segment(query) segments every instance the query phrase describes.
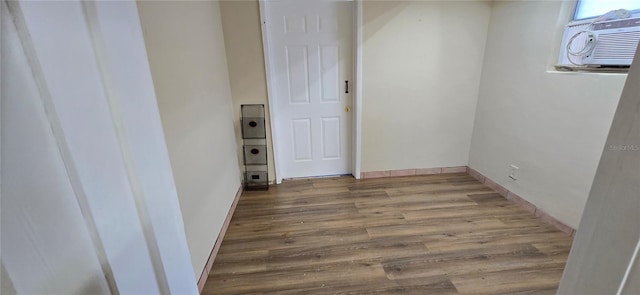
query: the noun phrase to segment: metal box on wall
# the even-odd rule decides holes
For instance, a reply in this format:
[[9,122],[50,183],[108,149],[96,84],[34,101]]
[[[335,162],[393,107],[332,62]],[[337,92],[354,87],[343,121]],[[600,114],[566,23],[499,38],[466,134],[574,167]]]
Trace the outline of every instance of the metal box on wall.
[[244,116],[241,120],[242,130],[242,135],[244,139],[257,139],[266,138],[265,120],[264,117],[250,117],[246,118]]
[[248,169],[245,171],[245,188],[250,189],[263,189],[268,188],[268,174],[265,166],[254,166],[246,168]]
[[245,165],[267,165],[267,160],[266,145],[244,145],[244,155]]
[[262,104],[243,104],[245,105],[241,105],[241,114],[243,118],[264,118],[265,116],[264,105]]
[[244,175],[244,187],[248,190],[261,190],[268,189],[268,164],[266,140],[265,115],[264,105],[260,104],[241,105],[241,120],[240,120],[243,142],[244,142],[243,151],[245,168]]

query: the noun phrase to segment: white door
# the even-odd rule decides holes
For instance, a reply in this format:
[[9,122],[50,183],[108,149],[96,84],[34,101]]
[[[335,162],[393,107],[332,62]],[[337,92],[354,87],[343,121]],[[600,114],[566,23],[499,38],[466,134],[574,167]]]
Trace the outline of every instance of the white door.
[[351,98],[353,25],[352,14],[352,2],[344,1],[299,1],[268,1],[266,8],[266,32],[269,45],[270,78],[272,90],[271,104],[275,129],[274,137],[280,179],[284,178],[347,174],[351,172],[350,162]]

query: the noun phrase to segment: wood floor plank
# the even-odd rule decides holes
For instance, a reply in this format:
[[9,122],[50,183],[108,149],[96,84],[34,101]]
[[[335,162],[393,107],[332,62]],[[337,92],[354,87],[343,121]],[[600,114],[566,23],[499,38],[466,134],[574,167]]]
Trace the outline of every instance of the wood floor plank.
[[496,216],[501,218],[515,216],[520,216],[527,213],[517,209],[521,209],[517,205],[507,206],[494,206],[487,208],[479,208],[476,203],[470,202],[469,203],[462,202],[456,206],[438,206],[415,208],[406,211],[403,215],[407,220],[412,221],[439,219],[460,219],[478,217]]
[[286,231],[281,232],[271,235],[266,236],[262,235],[253,237],[247,236],[235,239],[223,240],[220,252],[224,253],[227,251],[260,249],[283,248],[291,248],[303,246],[310,246],[317,245],[320,239],[323,244],[330,245],[352,243],[367,240],[369,237],[365,229],[361,228],[348,228],[344,229],[340,229],[319,229],[311,231],[298,232]]
[[411,257],[388,259],[383,259],[382,264],[389,279],[407,278],[428,277],[438,275],[457,275],[477,273],[482,272],[487,269],[495,269],[499,270],[520,268],[531,263],[551,262],[544,254],[540,252],[533,246],[524,244],[510,244],[497,247],[478,249],[469,249],[458,251],[434,253]]
[[[449,185],[451,184],[453,179],[462,179],[471,181],[472,178],[465,174],[441,174],[439,175],[432,175],[427,178],[420,176],[394,177],[392,182],[385,178],[371,179],[367,179],[356,182],[348,186],[349,190],[358,191],[381,190],[397,188],[402,188],[407,189],[416,186],[424,188],[426,186],[442,184]],[[474,184],[478,183],[476,180]]]
[[357,180],[350,177],[317,178],[286,181],[265,191],[246,191],[241,197],[204,288],[203,294],[504,294],[555,294],[573,239],[463,173]]
[[407,212],[417,210],[458,207],[463,206],[478,205],[464,194],[454,193],[453,194],[441,195],[437,197],[427,198],[423,195],[415,194],[392,197],[385,199],[356,200],[355,205],[359,212],[393,211],[400,212]]
[[448,220],[446,221],[438,220],[418,221],[411,224],[403,225],[390,225],[371,227],[367,227],[366,229],[370,237],[399,237],[415,235],[419,235],[426,236],[443,233],[456,233],[460,232],[501,228],[505,228],[506,227],[504,223],[496,219],[481,219],[477,220]]
[[500,247],[505,244],[522,244],[526,243],[531,245],[545,254],[552,255],[564,253],[570,248],[570,243],[566,243],[566,234],[555,232],[547,233],[541,232],[523,233],[513,230],[500,232],[493,230],[486,232],[477,232],[473,234],[465,234],[444,236],[439,239],[435,239],[425,242],[425,246],[429,249],[430,253],[438,253],[456,251],[462,251],[472,249],[480,249],[490,247]]
[[266,207],[271,210],[312,206],[321,205],[350,204],[359,201],[384,200],[390,200],[389,196],[384,191],[380,192],[356,192],[349,191],[332,193],[321,192],[290,197],[274,196],[267,198],[253,198],[239,203],[237,207],[241,208],[243,214],[251,215],[256,211],[264,211]]
[[268,269],[279,269],[287,267],[288,265],[305,264],[309,265],[329,263],[333,263],[343,261],[366,260],[408,257],[424,254],[428,252],[426,247],[423,243],[415,242],[411,242],[407,243],[398,241],[394,239],[390,239],[371,243],[369,241],[334,245],[328,246],[322,245],[315,247],[301,247],[293,249],[277,249],[269,251]]
[[[383,269],[379,262],[371,260],[362,260],[314,265],[302,264],[293,265],[287,268],[276,270],[270,270],[244,274],[236,274],[229,277],[216,275],[209,276],[208,284],[223,294],[242,294],[252,292],[279,292],[304,288],[325,286],[329,290],[343,286],[349,286],[354,282],[370,280],[384,280],[386,277]],[[341,276],[335,276],[335,272],[340,272]]]
[[317,294],[321,295],[330,294],[356,295],[367,294],[405,294],[414,295],[434,294],[439,295],[454,294],[458,293],[451,281],[447,277],[441,276],[429,278],[422,278],[419,280],[398,280],[394,281],[388,280],[378,280],[374,281],[370,280],[355,282],[339,286],[331,285],[323,285],[316,287],[306,287],[284,291],[279,291],[266,294],[280,294],[284,295],[289,294]]
[[460,294],[478,294],[476,295],[491,294],[548,294],[550,289],[554,290],[553,294],[555,294],[563,269],[563,265],[556,265],[555,267],[539,268],[534,268],[519,270],[511,270],[495,272],[489,272],[478,275],[453,276],[451,279]]
[[231,275],[243,273],[250,273],[264,271],[267,269],[268,250],[257,250],[255,251],[241,251],[229,253],[221,253],[217,255],[215,263],[211,270],[210,274],[231,274]]

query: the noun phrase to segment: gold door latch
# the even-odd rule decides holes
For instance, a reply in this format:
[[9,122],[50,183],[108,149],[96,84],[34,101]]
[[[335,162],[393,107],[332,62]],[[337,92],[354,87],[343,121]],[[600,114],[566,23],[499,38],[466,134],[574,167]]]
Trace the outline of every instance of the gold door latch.
[[349,110],[351,110],[349,106],[348,106],[346,107],[345,108],[345,112],[347,112],[347,113],[351,111]]

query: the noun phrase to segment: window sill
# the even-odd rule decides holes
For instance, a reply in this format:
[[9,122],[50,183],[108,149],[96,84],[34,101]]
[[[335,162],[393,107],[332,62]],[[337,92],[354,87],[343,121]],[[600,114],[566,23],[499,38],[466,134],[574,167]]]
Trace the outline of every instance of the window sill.
[[627,74],[629,71],[629,67],[590,67],[584,66],[562,65],[553,65],[553,69],[548,72],[572,73],[585,73],[606,74]]

